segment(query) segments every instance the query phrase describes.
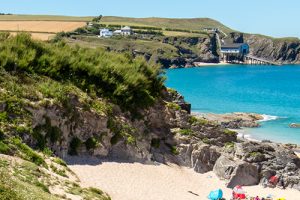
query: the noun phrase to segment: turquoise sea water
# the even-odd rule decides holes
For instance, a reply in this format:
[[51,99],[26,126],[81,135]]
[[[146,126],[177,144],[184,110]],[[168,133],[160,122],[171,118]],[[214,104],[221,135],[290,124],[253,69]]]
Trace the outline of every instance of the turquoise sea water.
[[272,66],[229,65],[231,66],[202,67],[200,68],[176,69],[165,70],[167,78],[166,85],[179,91],[192,106],[192,112],[199,112],[225,113],[234,112],[252,112],[261,114],[265,114],[267,118],[272,120],[261,122],[261,128],[245,129],[245,134],[250,136],[255,139],[267,139],[278,142],[291,143],[295,143],[300,144],[300,129],[295,129],[289,128],[289,123],[300,123],[300,65]]

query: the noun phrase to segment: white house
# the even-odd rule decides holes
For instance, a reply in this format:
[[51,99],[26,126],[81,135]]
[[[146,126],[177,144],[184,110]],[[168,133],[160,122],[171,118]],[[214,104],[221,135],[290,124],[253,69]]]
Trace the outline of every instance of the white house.
[[116,30],[112,33],[115,35],[122,35],[122,31],[120,30]]
[[133,34],[132,33],[132,29],[128,26],[124,26],[126,27],[121,28],[121,34],[124,36]]
[[104,28],[105,29],[100,29],[100,33],[99,37],[107,37],[105,38],[110,37],[113,35],[113,32],[108,29]]

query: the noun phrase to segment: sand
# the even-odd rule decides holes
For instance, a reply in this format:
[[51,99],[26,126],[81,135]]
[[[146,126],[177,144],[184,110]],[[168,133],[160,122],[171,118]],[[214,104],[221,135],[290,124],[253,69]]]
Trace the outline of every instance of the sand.
[[[112,198],[114,200],[200,200],[205,200],[210,191],[219,188],[223,190],[225,198],[229,199],[232,191],[225,186],[225,182],[219,180],[213,172],[202,174],[196,173],[191,169],[174,165],[152,164],[128,163],[113,161],[102,161],[95,158],[68,158],[69,167],[77,174],[84,187],[97,187],[108,193]],[[253,196],[258,195],[265,196],[272,194],[274,198],[284,197],[288,200],[299,200],[300,192],[295,190],[290,189],[284,190],[267,188],[266,190],[260,186],[253,186],[249,187],[245,187],[247,194]]]
[[216,66],[231,65],[230,63],[224,62],[222,61],[218,63],[213,63],[199,62],[194,62],[194,65],[197,67],[201,67]]

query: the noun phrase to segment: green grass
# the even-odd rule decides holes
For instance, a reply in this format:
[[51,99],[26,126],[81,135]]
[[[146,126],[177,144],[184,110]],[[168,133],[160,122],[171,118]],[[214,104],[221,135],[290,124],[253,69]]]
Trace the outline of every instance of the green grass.
[[124,51],[134,50],[137,52],[142,52],[152,54],[160,54],[156,51],[161,50],[163,50],[163,54],[165,58],[171,58],[178,57],[179,55],[176,48],[172,45],[163,43],[159,41],[151,40],[132,39],[130,38],[102,38],[83,36],[78,37],[79,40],[69,40],[67,41],[69,44],[78,45],[85,47],[94,48],[100,47],[101,48],[109,48],[116,51]]
[[237,134],[235,131],[232,131],[228,129],[225,129],[223,132],[224,134],[233,136]]
[[181,129],[179,132],[180,135],[187,136],[191,136],[193,133],[194,132],[190,129]]
[[181,110],[181,107],[177,104],[172,102],[168,102],[166,105],[167,107],[171,109],[179,111],[177,110]]
[[[55,196],[50,194],[48,187],[42,182],[41,178],[47,178],[47,176],[41,172],[35,164],[27,162],[19,163],[13,165],[6,160],[2,158],[0,160],[0,199],[3,200],[59,200]],[[12,167],[12,172],[8,169]]]
[[69,21],[80,22],[90,21],[94,18],[92,17],[84,17],[66,16],[47,15],[0,15],[0,22],[1,20],[4,21]]
[[115,24],[137,26],[149,26],[162,28],[177,29],[195,30],[200,31],[204,28],[209,27],[221,28],[224,32],[228,33],[233,31],[233,30],[215,20],[207,18],[192,18],[188,19],[188,18],[184,19],[184,18],[180,19],[164,18],[154,18],[156,17],[148,18],[138,18],[120,17],[108,16],[104,16],[101,21],[101,23],[106,24]]

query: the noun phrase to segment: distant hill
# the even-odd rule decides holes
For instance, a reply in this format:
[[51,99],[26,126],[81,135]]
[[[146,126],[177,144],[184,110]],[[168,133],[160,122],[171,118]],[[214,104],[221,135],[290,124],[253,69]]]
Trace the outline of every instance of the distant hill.
[[130,25],[135,26],[150,26],[162,28],[180,29],[193,30],[201,30],[208,27],[211,28],[219,28],[223,31],[229,33],[227,32],[231,32],[235,31],[230,28],[215,20],[208,18],[177,18],[179,19],[171,18],[158,18],[154,17],[148,18],[135,18],[121,17],[109,16],[105,16],[101,19],[101,23],[110,24]]
[[[217,21],[209,18],[161,18],[154,17],[148,18],[137,18],[121,17],[109,16],[105,16],[101,18],[101,23],[108,24],[115,24],[137,26],[149,26],[163,28],[179,29],[194,30],[200,30],[207,27],[215,28],[221,28],[225,32],[230,32],[235,31]],[[83,17],[69,16],[44,15],[0,15],[0,21],[78,21],[85,22],[90,21],[94,18],[90,16]]]

